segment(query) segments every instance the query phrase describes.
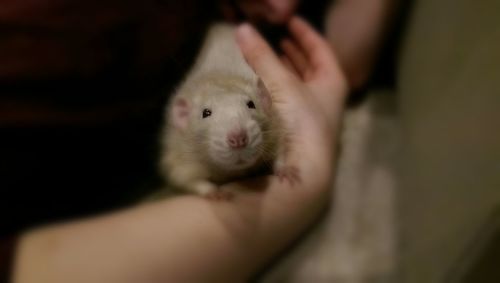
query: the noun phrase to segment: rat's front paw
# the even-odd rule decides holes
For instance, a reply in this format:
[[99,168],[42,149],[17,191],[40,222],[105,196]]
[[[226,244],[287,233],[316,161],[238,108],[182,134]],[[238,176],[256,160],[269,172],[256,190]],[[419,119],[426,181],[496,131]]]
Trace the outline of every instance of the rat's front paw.
[[206,181],[201,181],[196,183],[193,187],[194,191],[198,194],[210,200],[228,200],[232,199],[233,195],[231,192],[222,190],[216,185],[210,182]]
[[199,181],[192,185],[192,190],[196,193],[200,195],[204,196],[217,192],[218,188],[215,184],[208,181]]
[[300,177],[299,170],[296,166],[290,166],[283,165],[279,166],[276,166],[274,173],[282,183],[283,182],[287,181],[290,185],[293,186],[301,181]]
[[234,197],[232,193],[228,191],[220,190],[216,190],[218,191],[215,191],[206,195],[204,195],[204,197],[210,200],[221,201],[225,201],[230,200]]

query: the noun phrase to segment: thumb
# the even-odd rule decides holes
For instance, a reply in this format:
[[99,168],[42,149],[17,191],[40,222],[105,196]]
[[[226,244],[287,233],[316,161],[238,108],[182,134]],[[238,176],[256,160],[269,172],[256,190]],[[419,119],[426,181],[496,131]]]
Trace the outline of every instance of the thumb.
[[286,78],[289,77],[290,73],[282,63],[269,45],[261,35],[249,24],[246,23],[239,26],[236,30],[236,39],[240,48],[244,58],[257,75],[264,83],[267,87],[274,86],[287,81]]

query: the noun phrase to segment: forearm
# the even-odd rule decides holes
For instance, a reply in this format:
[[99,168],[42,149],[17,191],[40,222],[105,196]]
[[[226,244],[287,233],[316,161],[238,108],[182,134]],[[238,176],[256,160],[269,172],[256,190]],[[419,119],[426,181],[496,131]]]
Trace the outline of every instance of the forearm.
[[247,191],[238,194],[232,202],[210,202],[198,197],[187,196],[145,205],[99,218],[47,228],[27,234],[20,242],[15,273],[17,282],[233,282],[243,281],[298,235],[319,213],[323,204],[316,199],[327,199],[328,185],[321,188],[297,188],[290,190],[276,178],[265,179],[274,183],[267,192]]
[[339,0],[334,2],[329,9],[326,21],[326,36],[335,50],[337,54],[342,67],[346,73],[347,79],[353,88],[358,88],[362,86],[370,76],[377,55],[382,43],[385,34],[396,10],[396,7],[399,0]]

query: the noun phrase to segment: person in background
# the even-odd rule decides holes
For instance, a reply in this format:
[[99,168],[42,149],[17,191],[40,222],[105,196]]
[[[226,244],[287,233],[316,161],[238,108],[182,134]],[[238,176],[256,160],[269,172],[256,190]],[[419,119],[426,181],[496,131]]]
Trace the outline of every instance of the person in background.
[[[331,6],[325,39],[304,21],[292,17],[300,3],[294,0],[228,1],[134,1],[11,1],[0,3],[0,186],[1,190],[0,273],[4,277],[13,271],[16,282],[83,282],[218,281],[241,281],[249,277],[314,221],[324,206],[334,168],[332,147],[337,135],[340,116],[348,89],[361,87],[367,81],[385,27],[390,5],[383,0],[371,8],[360,8],[361,0],[337,1]],[[288,101],[279,112],[298,113],[289,123],[304,121],[302,127],[294,128],[296,135],[311,137],[307,145],[291,151],[291,160],[310,155],[319,158],[300,163],[301,181],[296,189],[269,176],[266,181],[232,185],[263,189],[243,194],[232,203],[214,203],[190,196],[122,209],[143,193],[143,188],[154,184],[156,142],[165,100],[192,62],[204,31],[210,22],[222,18],[235,21],[246,19],[257,25],[264,23],[287,26],[291,38],[281,44],[287,64],[283,64],[262,37],[247,24],[238,29],[239,42],[246,59],[266,84],[282,85],[286,93],[272,93]],[[362,23],[356,19],[372,14]],[[49,225],[65,219],[67,224]],[[119,207],[123,210],[108,214]]]

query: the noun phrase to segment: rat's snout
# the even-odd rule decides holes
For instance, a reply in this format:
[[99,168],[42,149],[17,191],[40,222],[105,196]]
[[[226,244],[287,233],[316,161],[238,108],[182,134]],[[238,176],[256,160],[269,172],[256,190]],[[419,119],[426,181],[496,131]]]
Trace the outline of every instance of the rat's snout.
[[239,129],[239,130],[229,132],[227,136],[227,143],[231,149],[241,149],[246,147],[248,143],[248,136],[247,131],[243,129]]

